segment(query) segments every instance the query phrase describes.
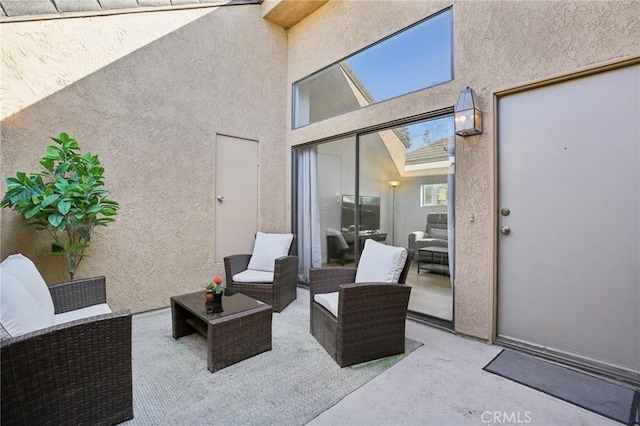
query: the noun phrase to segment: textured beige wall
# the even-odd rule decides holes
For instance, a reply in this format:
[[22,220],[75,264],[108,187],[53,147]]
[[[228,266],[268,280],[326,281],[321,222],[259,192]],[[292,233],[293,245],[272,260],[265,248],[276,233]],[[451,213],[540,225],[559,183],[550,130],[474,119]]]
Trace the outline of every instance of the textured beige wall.
[[[106,275],[108,302],[116,309],[127,308],[137,312],[169,305],[169,296],[201,289],[201,283],[223,272],[223,264],[215,264],[214,141],[217,133],[258,140],[260,160],[259,227],[267,231],[284,231],[290,227],[285,218],[288,149],[285,142],[286,106],[286,35],[283,29],[262,19],[260,5],[189,11],[175,11],[23,23],[3,23],[0,27],[3,37],[2,99],[19,99],[19,91],[32,86],[40,97],[41,69],[32,69],[21,55],[35,55],[59,75],[59,61],[64,62],[74,76],[62,82],[50,92],[2,121],[0,174],[3,180],[17,171],[37,171],[49,137],[65,131],[77,139],[83,149],[99,155],[106,169],[105,184],[122,207],[115,223],[95,231],[90,257],[82,262],[77,276]],[[1,230],[0,258],[19,251],[33,259],[49,284],[67,279],[60,259],[46,257],[50,240],[29,230],[15,230],[21,219],[12,211],[0,210]],[[106,57],[122,47],[126,47],[116,60]],[[90,43],[78,43],[78,27]],[[8,63],[28,64],[8,72]],[[135,27],[130,26],[131,16],[135,16]],[[91,73],[80,74],[93,66]]]
[[[640,55],[640,2],[630,1],[560,2],[454,1],[454,76],[453,81],[288,132],[287,139],[291,146],[389,121],[453,106],[461,89],[467,86],[474,88],[485,117],[485,130],[482,135],[457,139],[456,250],[455,327],[458,332],[484,339],[492,339],[494,315],[495,210],[494,179],[496,174],[493,93],[501,90],[603,64]],[[382,38],[448,6],[451,2],[425,1],[380,1],[332,0],[289,31],[288,87],[294,82]]]
[[212,9],[194,9],[170,13],[123,14],[117,18],[93,17],[77,19],[53,20],[4,24],[0,25],[0,49],[2,64],[0,118],[3,119],[45,98],[102,68],[190,22],[210,13]]

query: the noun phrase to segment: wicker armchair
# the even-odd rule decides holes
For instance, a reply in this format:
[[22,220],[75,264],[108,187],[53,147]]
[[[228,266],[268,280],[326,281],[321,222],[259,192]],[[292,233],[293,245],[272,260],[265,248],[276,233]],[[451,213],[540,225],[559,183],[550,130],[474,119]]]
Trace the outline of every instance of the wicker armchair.
[[275,260],[275,266],[273,272],[273,282],[238,282],[233,279],[234,276],[247,270],[251,260],[252,254],[238,254],[225,257],[224,259],[226,282],[226,287],[268,304],[272,306],[275,312],[280,312],[286,308],[297,296],[298,256],[291,255],[295,245],[295,235],[289,249],[289,255],[280,257]]
[[[354,283],[357,269],[337,267],[310,269],[310,301],[311,305],[310,332],[341,367],[405,352],[405,324],[411,287],[405,285],[414,250],[409,249],[405,263],[399,279],[399,284],[375,283]],[[339,292],[337,317],[313,299],[316,294],[330,293]]]
[[[126,311],[90,317],[56,325],[11,338],[6,332],[0,332],[1,378],[1,424],[77,424],[110,425],[133,419],[131,345],[131,314]],[[56,314],[106,302],[105,277],[71,281],[49,287]]]

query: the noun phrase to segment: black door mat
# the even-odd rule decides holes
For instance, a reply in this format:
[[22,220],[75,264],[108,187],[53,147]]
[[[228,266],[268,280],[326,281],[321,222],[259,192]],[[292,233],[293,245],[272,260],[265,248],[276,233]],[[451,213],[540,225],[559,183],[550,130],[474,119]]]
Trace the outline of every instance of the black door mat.
[[547,394],[627,425],[633,426],[637,421],[640,392],[632,388],[620,385],[551,363],[534,357],[510,350],[503,350],[488,364],[483,369],[498,375]]

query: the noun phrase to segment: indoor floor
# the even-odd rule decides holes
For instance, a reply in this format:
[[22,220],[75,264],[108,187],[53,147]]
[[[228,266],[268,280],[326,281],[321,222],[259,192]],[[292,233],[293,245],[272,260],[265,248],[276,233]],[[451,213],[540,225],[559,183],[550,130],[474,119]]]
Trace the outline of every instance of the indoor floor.
[[[408,309],[416,313],[433,317],[447,321],[453,321],[453,292],[450,281],[450,276],[438,273],[433,273],[423,268],[418,273],[416,260],[411,265],[407,278],[406,284],[411,286],[412,290]],[[341,267],[340,263],[336,262],[324,263],[322,267]],[[349,262],[344,265],[346,267],[354,267],[354,262]]]

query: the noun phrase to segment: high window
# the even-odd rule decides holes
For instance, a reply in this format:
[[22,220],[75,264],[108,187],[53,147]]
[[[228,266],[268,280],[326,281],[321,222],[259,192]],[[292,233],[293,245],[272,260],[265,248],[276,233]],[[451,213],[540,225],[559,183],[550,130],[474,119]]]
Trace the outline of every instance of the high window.
[[293,84],[293,128],[300,127],[399,96],[453,80],[452,8],[447,8],[322,70]]

